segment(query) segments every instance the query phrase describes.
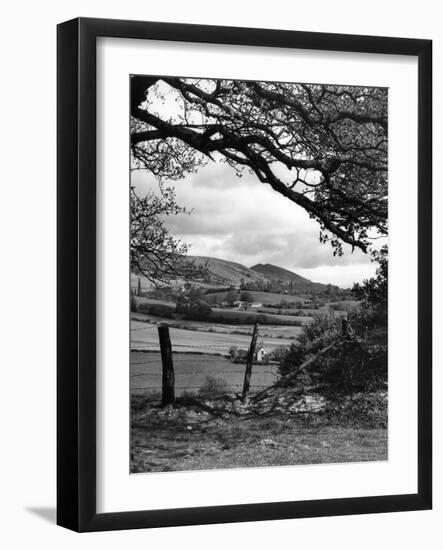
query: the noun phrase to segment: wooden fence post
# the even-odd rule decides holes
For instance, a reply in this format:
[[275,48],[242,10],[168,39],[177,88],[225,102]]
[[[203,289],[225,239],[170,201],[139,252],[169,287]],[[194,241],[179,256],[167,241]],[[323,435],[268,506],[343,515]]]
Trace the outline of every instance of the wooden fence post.
[[252,368],[257,338],[258,332],[258,323],[255,323],[252,335],[252,337],[247,357],[243,388],[242,395],[242,400],[244,404],[248,401]]
[[171,339],[170,341],[169,326],[165,325],[158,326],[158,330],[162,362],[162,407],[174,403],[175,397],[175,377],[173,365]]
[[348,321],[346,318],[342,318],[342,336],[346,337],[347,336],[349,335],[348,330]]
[[352,357],[349,357],[352,347],[353,331],[348,319],[342,318],[342,329],[343,343],[341,360],[342,362],[342,369],[343,385],[346,391],[352,390],[352,377],[353,379],[352,370]]

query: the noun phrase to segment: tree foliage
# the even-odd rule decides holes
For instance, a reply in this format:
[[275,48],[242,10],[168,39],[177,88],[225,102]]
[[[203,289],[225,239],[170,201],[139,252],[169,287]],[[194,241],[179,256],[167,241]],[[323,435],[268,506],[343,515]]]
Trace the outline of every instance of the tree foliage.
[[133,76],[131,93],[131,146],[133,166],[149,170],[161,181],[165,179],[176,180],[196,170],[210,160],[222,160],[231,166],[240,177],[245,169],[255,174],[260,182],[270,185],[274,190],[301,207],[320,223],[320,240],[331,243],[336,254],[341,254],[343,241],[366,252],[373,236],[387,235],[387,90],[379,88],[244,81]]
[[243,291],[240,296],[240,300],[248,303],[252,303],[254,300],[254,299],[251,293],[246,291]]
[[185,319],[202,320],[207,318],[211,313],[212,309],[206,300],[202,288],[199,287],[188,282],[186,282],[181,293],[176,297],[176,312],[185,314]]
[[373,261],[378,262],[379,267],[377,269],[375,277],[366,280],[361,284],[356,283],[353,287],[353,292],[358,298],[363,299],[376,308],[387,310],[388,280],[388,246],[384,245],[380,250],[372,252],[371,256]]
[[188,246],[184,243],[170,235],[165,225],[165,217],[186,213],[185,209],[177,205],[174,190],[169,187],[161,187],[161,192],[158,196],[151,191],[140,198],[132,187],[131,192],[131,223],[130,254],[131,270],[144,275],[155,287],[172,285],[175,280],[203,276],[204,268],[198,267],[192,262],[185,262],[183,259],[188,250]]
[[225,294],[224,301],[228,303],[229,305],[233,306],[234,303],[238,300],[238,296],[236,290],[232,289]]

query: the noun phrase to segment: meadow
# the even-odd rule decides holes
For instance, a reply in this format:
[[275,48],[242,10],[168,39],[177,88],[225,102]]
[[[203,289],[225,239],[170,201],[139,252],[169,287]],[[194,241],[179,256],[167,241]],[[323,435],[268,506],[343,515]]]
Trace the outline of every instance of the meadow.
[[[256,322],[262,324],[275,325],[302,326],[311,320],[307,312],[300,310],[293,311],[299,311],[300,315],[291,315],[285,310],[280,310],[269,308],[248,308],[244,310],[238,308],[214,307],[201,321],[214,324],[235,325],[252,325]],[[142,297],[144,298],[136,298],[137,308],[137,314],[151,315],[151,318],[162,317],[166,320],[174,319],[178,320],[191,321],[186,315],[177,313],[175,303],[170,301]]]
[[[216,331],[214,327],[211,332],[202,330],[177,328],[171,325],[170,332],[173,352],[202,352],[213,355],[228,355],[231,346],[248,349],[251,338],[249,334],[234,330],[230,332]],[[136,320],[131,321],[131,350],[159,351],[159,345],[157,325]],[[282,327],[286,332],[290,330],[291,337],[285,336],[283,332],[275,330],[271,336],[273,327],[260,327],[260,335],[257,343],[270,351],[280,346],[288,346],[293,342],[293,338],[301,329],[297,327]]]
[[[177,396],[192,393],[198,394],[207,382],[208,377],[216,381],[215,385],[227,392],[240,392],[242,387],[245,368],[243,364],[235,364],[225,357],[220,355],[212,355],[204,353],[187,353],[175,352],[173,357],[175,376],[175,388]],[[130,362],[130,381],[131,395],[150,395],[161,391],[162,369],[161,357],[159,352],[150,352],[132,351]],[[254,365],[251,381],[251,387],[253,391],[258,391],[274,383],[278,376],[278,365]]]
[[183,397],[183,406],[165,411],[142,396],[135,395],[132,399],[131,448],[130,469],[132,473],[149,472],[204,470],[219,468],[235,468],[292,465],[379,461],[388,460],[387,428],[371,428],[331,423],[311,416],[303,418],[285,415],[269,417],[258,416],[241,420],[237,418],[223,417],[212,420],[203,412],[197,412],[185,406],[187,397]]

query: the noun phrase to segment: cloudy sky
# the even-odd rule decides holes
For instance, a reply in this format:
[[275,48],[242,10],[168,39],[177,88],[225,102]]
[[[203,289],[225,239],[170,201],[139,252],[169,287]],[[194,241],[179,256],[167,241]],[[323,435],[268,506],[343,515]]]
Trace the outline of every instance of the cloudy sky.
[[[189,245],[189,254],[210,256],[238,262],[248,267],[258,263],[270,263],[291,270],[313,281],[336,284],[342,287],[350,287],[354,283],[374,275],[376,266],[370,262],[369,257],[358,250],[351,252],[351,247],[344,244],[344,256],[334,258],[331,245],[319,243],[319,224],[310,218],[304,210],[272,190],[269,185],[260,183],[255,176],[245,173],[239,179],[227,164],[213,162],[200,169],[197,174],[192,174],[174,183],[178,204],[187,208],[192,213],[168,217],[166,221],[170,233]],[[158,193],[158,183],[145,171],[133,171],[132,182],[138,194],[143,195],[149,188]]]

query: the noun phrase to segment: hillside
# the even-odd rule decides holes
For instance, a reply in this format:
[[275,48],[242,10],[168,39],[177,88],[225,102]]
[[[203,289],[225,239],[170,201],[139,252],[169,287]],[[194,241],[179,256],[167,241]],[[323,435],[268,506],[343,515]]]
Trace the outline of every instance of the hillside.
[[238,286],[241,282],[248,283],[257,283],[261,281],[267,282],[267,279],[257,271],[248,268],[238,263],[226,260],[211,257],[201,256],[194,256],[189,255],[184,258],[188,262],[194,261],[197,266],[202,266],[206,265],[209,271],[211,283],[215,284],[230,285]]
[[[183,262],[194,262],[195,266],[204,266],[206,274],[192,282],[203,288],[224,287],[234,287],[246,290],[273,292],[278,294],[285,293],[292,295],[301,295],[313,293],[323,293],[328,290],[337,291],[338,287],[321,283],[313,282],[289,270],[270,264],[257,264],[250,268],[235,262],[223,259],[205,256],[195,256],[189,255],[182,258]],[[133,274],[131,278],[131,286],[135,289],[139,276]],[[140,276],[142,289],[151,287],[150,283]],[[182,284],[183,281],[176,281]]]
[[[314,282],[288,270],[271,264],[255,264],[251,269],[274,283],[292,284],[293,290],[301,293],[308,292],[323,292],[327,290],[329,285]],[[330,285],[331,290],[337,290],[338,286]]]

